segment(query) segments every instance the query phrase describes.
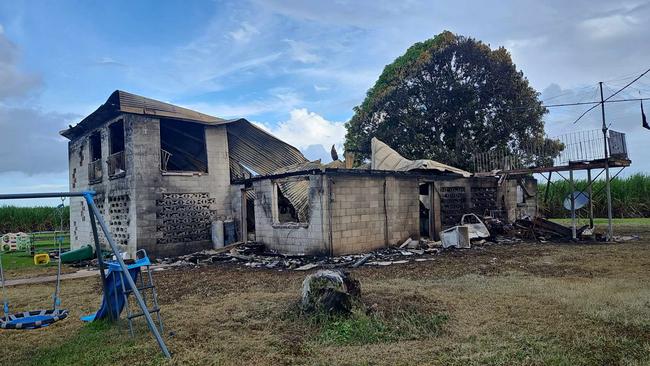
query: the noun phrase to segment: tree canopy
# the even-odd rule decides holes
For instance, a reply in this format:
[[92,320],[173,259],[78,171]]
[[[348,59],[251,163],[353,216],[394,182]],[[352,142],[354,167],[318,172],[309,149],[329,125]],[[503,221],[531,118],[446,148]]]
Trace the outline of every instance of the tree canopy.
[[[345,145],[346,151],[354,151],[359,161],[370,158],[370,142],[373,136],[384,141],[405,157],[413,159],[427,158],[470,170],[472,153],[491,151],[499,149],[510,152],[522,152],[525,146],[544,144],[553,146],[554,142],[545,138],[543,116],[547,111],[538,99],[539,93],[531,87],[521,71],[517,70],[508,51],[502,47],[493,50],[481,41],[444,31],[433,38],[413,45],[391,64],[387,65],[361,105],[354,108],[355,115],[346,124],[347,131]],[[549,158],[547,156],[533,156],[533,160]]]

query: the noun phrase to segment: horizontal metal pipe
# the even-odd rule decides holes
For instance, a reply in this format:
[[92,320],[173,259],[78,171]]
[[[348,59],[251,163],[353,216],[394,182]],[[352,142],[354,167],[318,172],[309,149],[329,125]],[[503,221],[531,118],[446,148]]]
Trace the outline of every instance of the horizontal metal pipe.
[[27,193],[5,194],[0,194],[0,199],[4,200],[7,199],[23,199],[46,198],[74,197],[84,197],[86,194],[95,195],[95,191],[85,191],[81,192],[56,192],[34,193]]

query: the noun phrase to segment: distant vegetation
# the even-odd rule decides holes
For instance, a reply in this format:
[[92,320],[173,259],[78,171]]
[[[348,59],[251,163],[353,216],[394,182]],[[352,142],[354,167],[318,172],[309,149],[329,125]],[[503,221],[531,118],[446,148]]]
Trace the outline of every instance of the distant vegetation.
[[[60,210],[55,207],[28,207],[0,206],[0,234],[11,232],[23,232],[46,231],[58,230],[60,226]],[[65,231],[69,229],[69,219],[70,215],[69,206],[63,207],[63,223]]]
[[[650,175],[638,173],[626,178],[617,178],[612,181],[611,188],[612,195],[613,217],[618,218],[629,218],[650,217]],[[544,205],[544,199],[546,188],[546,183],[538,180],[539,203],[545,215],[555,218],[569,217],[570,213],[563,206],[563,200],[571,192],[570,185],[567,181],[555,181],[549,188],[548,203]],[[594,217],[607,217],[607,209],[606,196],[604,188],[605,184],[604,180],[599,180],[594,183],[592,188],[594,195]],[[576,185],[576,190],[584,190],[587,186],[587,180],[577,180]],[[587,212],[584,208],[579,214],[583,216],[587,216]]]

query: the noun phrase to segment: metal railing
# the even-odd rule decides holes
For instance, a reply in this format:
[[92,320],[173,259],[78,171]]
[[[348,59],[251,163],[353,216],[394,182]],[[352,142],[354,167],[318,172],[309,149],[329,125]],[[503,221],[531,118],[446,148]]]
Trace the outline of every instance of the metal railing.
[[125,155],[124,150],[110,155],[107,160],[109,178],[115,177],[123,175],[126,171],[125,162]]
[[93,161],[88,164],[88,179],[91,184],[94,183],[101,182],[103,177],[103,173],[102,164],[101,158],[97,160]]
[[[474,154],[472,160],[475,172],[488,172],[498,170],[505,171],[519,169],[562,166],[575,162],[593,161],[606,158],[603,146],[603,137],[601,129],[575,132],[563,135],[550,139],[533,143],[523,144],[515,148],[500,149]],[[609,156],[615,158],[624,159],[628,158],[626,142],[624,133],[610,130],[608,138]]]
[[171,159],[172,154],[169,152],[165,150],[161,149],[161,164],[160,168],[162,172],[167,172],[167,167],[170,157]]

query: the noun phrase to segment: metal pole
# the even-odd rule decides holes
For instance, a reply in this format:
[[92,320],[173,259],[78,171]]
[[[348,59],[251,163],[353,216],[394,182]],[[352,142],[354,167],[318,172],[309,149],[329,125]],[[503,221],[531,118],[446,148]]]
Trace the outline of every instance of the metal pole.
[[608,221],[608,228],[607,241],[611,241],[613,236],[612,219],[611,187],[610,182],[609,165],[608,161],[609,157],[608,151],[607,132],[608,129],[606,124],[605,113],[605,107],[603,93],[603,83],[599,82],[601,101],[602,123],[603,140],[604,146],[605,167],[606,191],[607,199]]
[[5,319],[8,319],[9,311],[9,306],[7,292],[5,285],[5,280],[2,263],[3,257],[4,252],[3,252],[0,247],[0,279],[2,288],[3,302],[3,311]]
[[[551,182],[552,172],[549,172],[549,176],[547,180],[547,183],[545,191],[544,200],[545,205],[548,205],[548,199]],[[543,174],[542,175],[543,177]]]
[[110,293],[108,285],[108,280],[105,273],[105,267],[103,259],[102,251],[95,219],[95,212],[90,208],[90,204],[88,204],[89,210],[89,218],[91,222],[91,226],[95,245],[95,250],[98,262],[98,266],[100,271],[100,275],[102,282],[104,296],[107,302],[109,313],[109,318],[112,322],[114,319],[114,313],[112,310],[113,303],[108,294]]
[[591,169],[587,169],[588,186],[587,189],[589,197],[589,225],[590,229],[593,229],[594,225],[593,214],[593,205],[592,188],[592,184]]
[[8,194],[0,194],[0,199],[21,199],[44,198],[50,198],[73,197],[85,197],[85,194],[95,194],[95,191],[86,191],[84,192],[63,192],[41,193],[30,193]]
[[162,352],[166,358],[171,358],[169,351],[160,334],[138,289],[129,273],[128,268],[124,262],[114,241],[108,227],[103,219],[94,203],[92,193],[84,195],[89,207],[94,213],[96,218],[100,225],[121,269],[124,276],[133,292],[134,295],[150,329],[154,336]]
[[572,236],[573,240],[577,240],[576,224],[575,201],[574,190],[575,192],[575,186],[573,176],[573,169],[569,170],[570,190],[571,215],[572,223]]

